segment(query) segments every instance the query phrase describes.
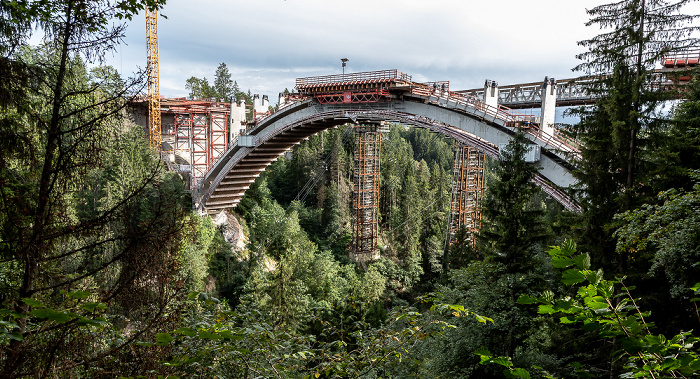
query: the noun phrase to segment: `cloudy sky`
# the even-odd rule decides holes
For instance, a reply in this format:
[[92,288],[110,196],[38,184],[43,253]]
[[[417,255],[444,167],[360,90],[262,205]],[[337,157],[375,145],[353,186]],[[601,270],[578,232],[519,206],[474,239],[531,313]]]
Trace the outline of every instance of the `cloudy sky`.
[[[185,80],[191,76],[206,77],[212,84],[216,67],[224,61],[241,89],[269,95],[273,103],[284,88],[293,89],[296,77],[336,74],[341,72],[340,58],[349,58],[346,72],[396,69],[411,75],[417,81],[434,81],[449,80],[451,89],[467,89],[481,87],[485,79],[496,80],[501,85],[540,81],[546,76],[564,79],[577,76],[570,70],[578,63],[574,56],[583,50],[575,43],[598,33],[598,28],[583,26],[588,19],[585,9],[611,1],[597,0],[351,0],[168,0],[159,20],[161,94],[167,97],[186,96]],[[145,65],[145,14],[134,17],[127,31],[125,42],[107,61],[125,75]]]

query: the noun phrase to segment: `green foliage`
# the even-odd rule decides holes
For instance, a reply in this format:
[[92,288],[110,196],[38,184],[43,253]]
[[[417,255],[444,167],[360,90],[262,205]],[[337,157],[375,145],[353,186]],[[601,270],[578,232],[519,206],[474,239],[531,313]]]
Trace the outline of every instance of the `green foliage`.
[[283,328],[276,327],[264,313],[245,307],[232,311],[215,299],[203,294],[193,293],[188,297],[192,300],[185,309],[186,327],[181,327],[169,333],[162,333],[155,336],[151,345],[172,347],[172,358],[164,362],[164,366],[180,375],[195,375],[237,377],[320,377],[346,377],[379,376],[402,364],[410,355],[409,349],[417,341],[434,338],[453,326],[435,317],[465,318],[474,316],[481,323],[491,322],[488,318],[478,316],[460,306],[447,304],[434,303],[435,296],[427,296],[419,300],[425,304],[432,304],[426,312],[421,313],[410,307],[399,308],[384,317],[382,324],[372,326],[356,310],[368,309],[368,303],[347,298],[331,309],[325,309],[327,317],[309,316],[313,334],[290,333]]
[[207,99],[211,98],[216,97],[216,89],[210,85],[206,77],[202,78],[191,77],[185,81],[185,87],[189,92],[189,97],[193,99]]
[[561,246],[554,247],[549,251],[554,266],[566,269],[562,274],[562,282],[568,285],[578,285],[575,297],[554,298],[553,294],[545,292],[537,298],[525,295],[521,296],[518,301],[522,304],[539,304],[539,314],[561,315],[560,323],[579,326],[583,331],[596,334],[601,338],[612,341],[619,350],[615,355],[624,360],[622,367],[618,367],[621,377],[670,377],[696,375],[700,372],[700,360],[695,346],[700,340],[688,332],[682,332],[670,338],[652,333],[653,325],[645,320],[650,316],[637,305],[639,300],[630,295],[635,288],[624,284],[624,278],[611,280],[604,279],[602,270],[592,270],[590,264],[590,259],[587,254],[576,254],[576,244],[568,240]]
[[[648,204],[632,211],[621,214],[616,218],[624,224],[615,234],[618,239],[616,251],[626,253],[635,259],[641,259],[652,262],[649,271],[651,275],[664,276],[670,287],[670,295],[675,298],[682,297],[700,274],[700,226],[700,184],[695,184],[693,191],[687,192],[673,189],[659,194],[659,199],[663,203],[655,205]],[[700,179],[700,175],[696,172],[692,175],[696,180]]]
[[542,222],[543,211],[531,205],[531,198],[538,192],[538,188],[532,181],[538,172],[538,168],[524,161],[528,141],[522,132],[518,132],[507,146],[500,153],[500,159],[497,163],[495,171],[497,178],[495,182],[490,183],[483,204],[484,223],[479,238],[479,247],[485,256],[496,261],[504,264],[508,273],[523,272],[533,265],[535,252],[539,242],[544,241],[547,236]]

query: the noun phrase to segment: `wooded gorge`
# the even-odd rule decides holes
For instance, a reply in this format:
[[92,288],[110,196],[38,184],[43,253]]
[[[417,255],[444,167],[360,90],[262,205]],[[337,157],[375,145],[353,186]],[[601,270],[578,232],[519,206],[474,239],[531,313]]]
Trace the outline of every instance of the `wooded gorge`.
[[[583,42],[581,75],[599,75],[589,89],[600,96],[596,104],[574,110],[581,122],[561,128],[582,145],[574,174],[581,184],[571,192],[583,211],[572,214],[537,188],[532,179],[539,168],[523,160],[528,140],[519,130],[497,160],[488,159],[482,229],[475,246],[468,243],[462,230],[446,243],[454,151],[453,141],[424,129],[393,124],[381,139],[379,260],[360,264],[349,259],[354,144],[352,126],[344,125],[312,136],[267,168],[227,217],[229,225],[195,213],[181,176],[167,170],[159,155],[150,150],[144,131],[129,120],[126,109],[145,87],[143,73],[126,80],[99,60],[118,43],[124,27],[110,23],[164,2],[59,0],[0,2],[0,315],[0,377],[35,378],[53,377],[362,378],[460,378],[697,377],[700,372],[698,341],[700,284],[700,84],[696,79],[672,92],[650,85],[653,67],[672,48],[698,47],[694,17],[679,13],[685,1],[627,0],[590,9],[591,23],[615,31]],[[38,24],[47,36],[41,46],[28,45],[28,37]],[[673,100],[671,111],[661,113],[659,104]],[[193,92],[202,82],[187,81]]]

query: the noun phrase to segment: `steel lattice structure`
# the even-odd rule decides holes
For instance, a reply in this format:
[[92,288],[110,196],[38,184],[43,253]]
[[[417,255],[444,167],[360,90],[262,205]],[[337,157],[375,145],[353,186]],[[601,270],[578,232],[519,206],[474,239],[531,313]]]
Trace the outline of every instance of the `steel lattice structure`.
[[161,123],[160,104],[159,81],[159,49],[158,36],[157,9],[146,8],[147,55],[148,86],[149,124],[150,148],[161,150]]
[[460,143],[456,143],[453,171],[453,178],[449,228],[451,242],[455,242],[454,237],[461,228],[468,232],[467,240],[473,247],[475,243],[475,236],[479,234],[481,223],[482,203],[485,185],[484,171],[485,163],[485,156],[473,147],[464,145]]
[[378,223],[378,215],[380,167],[381,135],[378,124],[360,125],[355,127],[354,181],[353,204],[353,256],[356,261],[364,261],[373,259],[377,251]]

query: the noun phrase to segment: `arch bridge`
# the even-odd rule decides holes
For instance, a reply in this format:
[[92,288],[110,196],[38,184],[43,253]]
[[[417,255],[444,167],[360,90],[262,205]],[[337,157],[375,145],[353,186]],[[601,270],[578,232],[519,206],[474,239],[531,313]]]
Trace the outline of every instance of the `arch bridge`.
[[570,172],[580,152],[576,143],[559,134],[552,125],[540,126],[534,118],[486,101],[472,95],[450,91],[448,82],[415,83],[410,76],[396,70],[384,70],[369,72],[302,78],[296,80],[297,93],[281,96],[278,110],[257,120],[239,135],[235,133],[229,148],[209,169],[203,179],[195,184],[193,198],[198,211],[212,213],[237,205],[246,191],[263,170],[282,154],[303,140],[323,130],[347,123],[358,124],[364,123],[389,122],[426,128],[473,147],[486,155],[497,158],[499,147],[509,142],[518,129],[525,131],[541,169],[534,181],[545,191],[570,210],[577,210],[577,206],[563,191],[577,182]]

